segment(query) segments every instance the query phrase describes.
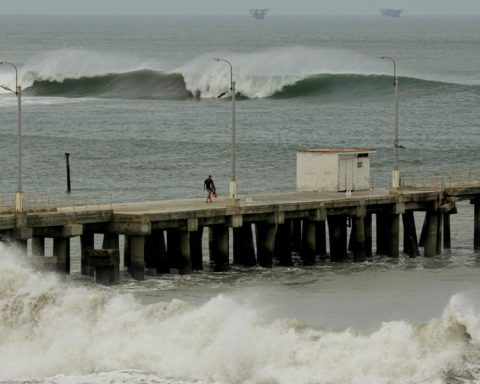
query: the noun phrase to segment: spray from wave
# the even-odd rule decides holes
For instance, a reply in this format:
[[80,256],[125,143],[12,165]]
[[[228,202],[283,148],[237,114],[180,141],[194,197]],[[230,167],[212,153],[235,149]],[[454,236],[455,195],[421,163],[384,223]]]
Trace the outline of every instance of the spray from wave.
[[[214,98],[230,88],[230,66],[213,60],[215,56],[226,57],[233,63],[234,77],[237,92],[247,98],[329,97],[333,98],[358,97],[375,99],[391,92],[391,68],[379,59],[347,50],[318,48],[289,47],[272,49],[251,53],[214,53],[202,55],[179,67],[167,69],[159,62],[148,61],[116,55],[82,50],[62,50],[45,53],[22,66],[20,79],[26,95],[39,96],[80,98],[85,97],[137,99],[156,99],[181,100],[193,98]],[[402,90],[412,89],[430,93],[445,85],[446,80],[419,76],[402,70]],[[9,80],[3,72],[0,76],[0,83],[9,84]]]
[[54,383],[105,382],[130,382],[137,380],[148,383],[372,383],[441,383],[446,378],[474,377],[480,365],[480,315],[466,298],[460,295],[454,296],[441,316],[420,327],[401,321],[385,323],[375,332],[334,331],[287,320],[265,321],[260,310],[249,303],[221,295],[198,307],[193,307],[182,301],[142,305],[130,295],[120,295],[106,289],[77,287],[58,282],[55,276],[35,273],[27,265],[27,259],[16,251],[0,243],[0,380]]

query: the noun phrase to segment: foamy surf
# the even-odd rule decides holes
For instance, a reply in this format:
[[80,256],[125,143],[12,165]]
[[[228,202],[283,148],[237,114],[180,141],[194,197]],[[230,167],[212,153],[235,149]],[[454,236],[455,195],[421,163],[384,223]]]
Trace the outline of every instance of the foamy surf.
[[322,328],[321,324],[305,324],[293,319],[278,319],[268,321],[263,308],[258,308],[248,298],[240,299],[225,295],[218,295],[202,305],[194,306],[179,300],[142,305],[132,296],[97,287],[86,288],[59,282],[55,276],[32,271],[28,266],[28,259],[15,250],[0,243],[0,382],[70,383],[140,382],[151,383],[306,383],[421,383],[474,382],[480,378],[480,313],[468,296],[459,294],[453,296],[442,314],[421,326],[416,326],[405,321],[386,322],[374,331],[333,330]]

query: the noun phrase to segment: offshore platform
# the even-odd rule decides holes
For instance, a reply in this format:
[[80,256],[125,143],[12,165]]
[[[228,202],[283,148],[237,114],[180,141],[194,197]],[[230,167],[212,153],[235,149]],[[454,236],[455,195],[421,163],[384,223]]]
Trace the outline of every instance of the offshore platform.
[[403,9],[394,9],[386,8],[384,9],[380,9],[381,14],[384,16],[396,18],[400,17],[403,11]]
[[263,20],[265,17],[267,13],[268,10],[269,12],[269,9],[250,9],[250,11],[249,11],[253,18],[257,20]]

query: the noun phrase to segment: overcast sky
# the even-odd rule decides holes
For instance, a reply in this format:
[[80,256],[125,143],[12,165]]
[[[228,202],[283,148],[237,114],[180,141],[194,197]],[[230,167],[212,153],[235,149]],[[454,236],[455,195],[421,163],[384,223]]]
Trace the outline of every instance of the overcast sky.
[[271,8],[271,14],[339,14],[343,15],[352,14],[377,14],[379,8],[404,8],[406,14],[467,15],[480,15],[480,0],[0,0],[0,14],[143,14],[199,14],[204,15],[225,14],[247,14],[250,8]]

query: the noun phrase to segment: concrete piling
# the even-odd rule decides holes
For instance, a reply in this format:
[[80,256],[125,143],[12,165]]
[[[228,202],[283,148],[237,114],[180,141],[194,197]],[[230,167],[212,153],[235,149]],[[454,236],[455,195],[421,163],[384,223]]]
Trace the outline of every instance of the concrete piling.
[[192,272],[192,264],[190,248],[190,232],[182,230],[179,234],[179,250],[178,267],[180,275],[191,274]]
[[365,233],[365,250],[366,256],[367,258],[372,257],[372,245],[373,241],[372,237],[372,215],[371,213],[367,213],[364,219]]
[[303,261],[303,264],[307,266],[314,265],[316,261],[316,222],[311,220],[303,220],[302,237],[302,246],[301,257]]
[[291,221],[285,221],[284,224],[278,224],[276,230],[276,234],[274,251],[274,255],[277,259],[280,266],[289,266],[293,265],[292,254],[292,225]]
[[261,267],[271,268],[273,265],[274,250],[275,242],[276,228],[276,224],[272,224],[267,222],[259,222],[255,223],[256,233],[257,255],[257,259],[258,263]]
[[87,251],[87,256],[88,264],[94,269],[95,273],[96,282],[105,285],[113,285],[119,283],[119,273],[120,253],[118,247],[117,249],[113,249],[91,250]]
[[239,265],[247,267],[251,267],[256,265],[256,259],[253,236],[252,227],[251,223],[243,223],[242,227],[233,228],[233,263]]
[[57,259],[57,270],[61,273],[70,274],[70,242],[69,238],[61,237],[55,237],[53,240],[53,254]]
[[480,250],[480,198],[478,197],[470,201],[474,206],[474,250]]
[[319,255],[320,259],[324,260],[327,256],[326,232],[326,222],[325,220],[321,220],[316,223],[316,237],[315,241],[316,247],[316,254]]
[[329,215],[327,219],[329,232],[330,246],[330,260],[333,262],[340,262],[344,261],[347,257],[347,234],[346,217],[343,215]]
[[426,214],[425,220],[426,226],[425,236],[424,255],[426,257],[434,257],[437,253],[437,243],[438,221],[438,211],[429,210]]
[[450,249],[451,247],[451,239],[450,218],[450,213],[446,212],[444,213],[443,214],[443,245],[444,249]]
[[214,272],[223,272],[229,270],[229,228],[224,225],[214,225],[209,228],[212,234],[210,245],[211,258],[213,258],[214,264]]
[[130,268],[132,277],[137,280],[144,280],[145,268],[144,254],[145,244],[145,236],[138,236],[134,235],[129,238],[131,257],[131,264]]
[[192,268],[194,270],[203,270],[203,256],[202,245],[203,231],[203,227],[199,227],[197,231],[190,232],[190,249]]
[[32,248],[32,256],[45,256],[45,237],[33,237],[31,242]]
[[407,254],[411,257],[416,257],[421,255],[418,248],[418,241],[417,237],[415,221],[414,216],[414,212],[411,210],[407,210],[402,216],[404,232],[403,241],[403,252]]
[[365,232],[365,225],[364,216],[355,216],[352,218],[353,222],[352,230],[353,244],[353,254],[355,262],[362,262],[366,260],[366,255]]
[[93,270],[88,264],[88,252],[94,249],[94,232],[85,232],[80,236],[81,254],[81,275],[93,276]]

